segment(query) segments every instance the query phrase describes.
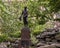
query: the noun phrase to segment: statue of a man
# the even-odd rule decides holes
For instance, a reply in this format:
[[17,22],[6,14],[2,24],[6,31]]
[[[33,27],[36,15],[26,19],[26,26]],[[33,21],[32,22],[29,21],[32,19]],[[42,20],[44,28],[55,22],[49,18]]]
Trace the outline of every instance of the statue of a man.
[[23,20],[24,26],[27,25],[28,25],[28,21],[27,20],[28,14],[27,7],[24,7],[24,10],[23,10],[21,15],[19,19],[21,20],[21,19],[23,15]]

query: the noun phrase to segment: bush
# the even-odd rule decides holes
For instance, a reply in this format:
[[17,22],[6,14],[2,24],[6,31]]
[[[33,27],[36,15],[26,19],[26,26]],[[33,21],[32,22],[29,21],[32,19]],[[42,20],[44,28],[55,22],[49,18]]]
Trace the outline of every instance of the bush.
[[0,35],[0,42],[7,41],[8,37],[9,36],[5,34],[1,34],[3,35]]
[[37,25],[34,29],[33,34],[36,35],[37,35],[45,29],[45,25]]
[[21,33],[19,32],[14,32],[16,33],[13,32],[8,35],[11,36],[9,37],[20,38]]

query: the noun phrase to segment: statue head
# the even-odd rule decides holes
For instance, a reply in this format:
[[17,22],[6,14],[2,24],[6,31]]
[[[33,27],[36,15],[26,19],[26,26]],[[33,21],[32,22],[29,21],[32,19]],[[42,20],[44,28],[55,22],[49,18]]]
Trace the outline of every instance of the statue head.
[[25,5],[24,10],[27,10],[27,6],[26,7]]

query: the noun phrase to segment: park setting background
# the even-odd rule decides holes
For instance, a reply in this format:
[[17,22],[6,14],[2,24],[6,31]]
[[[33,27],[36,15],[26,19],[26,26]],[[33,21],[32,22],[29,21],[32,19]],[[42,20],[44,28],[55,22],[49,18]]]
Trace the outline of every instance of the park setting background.
[[27,6],[28,10],[28,15],[29,13],[28,18],[28,25],[31,31],[31,39],[34,44],[37,42],[36,36],[40,33],[46,29],[54,28],[56,26],[54,22],[59,21],[60,21],[60,0],[0,0],[0,42],[12,41],[10,42],[12,42],[16,40],[16,39],[19,40],[21,35],[21,30],[23,26],[23,21],[19,21],[19,18],[24,7],[25,6]]

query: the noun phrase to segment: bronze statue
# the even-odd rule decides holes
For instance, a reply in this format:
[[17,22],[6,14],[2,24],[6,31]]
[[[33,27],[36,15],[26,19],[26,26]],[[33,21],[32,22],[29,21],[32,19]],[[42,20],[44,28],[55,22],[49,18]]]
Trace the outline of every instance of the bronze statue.
[[24,7],[24,10],[23,10],[21,15],[19,19],[21,20],[21,19],[23,15],[23,20],[24,26],[27,25],[28,25],[28,21],[27,20],[28,14],[27,7]]
[[22,16],[23,18],[23,22],[25,27],[23,29],[22,27],[21,34],[21,38],[19,46],[19,48],[29,48],[30,44],[30,30],[28,26],[27,28],[28,23],[27,19],[28,15],[27,7],[24,7],[24,10],[23,10],[21,15],[19,19],[21,20]]

